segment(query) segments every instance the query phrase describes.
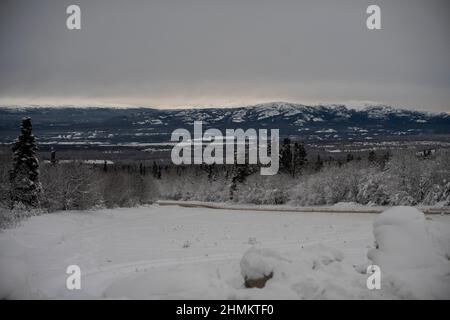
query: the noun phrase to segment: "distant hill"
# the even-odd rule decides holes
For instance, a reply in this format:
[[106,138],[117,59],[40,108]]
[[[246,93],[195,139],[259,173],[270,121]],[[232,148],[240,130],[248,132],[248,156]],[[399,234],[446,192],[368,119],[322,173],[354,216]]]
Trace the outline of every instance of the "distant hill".
[[193,129],[193,121],[202,119],[205,129],[213,127],[221,130],[236,128],[279,128],[281,136],[290,136],[308,141],[381,140],[396,137],[416,137],[450,133],[450,115],[446,113],[433,113],[399,109],[382,105],[368,106],[362,109],[354,109],[341,105],[330,105],[310,106],[280,102],[273,102],[246,107],[232,108],[189,109],[165,110],[146,108],[64,107],[0,107],[0,143],[10,143],[19,133],[20,119],[24,116],[29,116],[33,119],[34,131],[40,143],[53,144],[140,144],[168,142],[173,129],[180,128]]

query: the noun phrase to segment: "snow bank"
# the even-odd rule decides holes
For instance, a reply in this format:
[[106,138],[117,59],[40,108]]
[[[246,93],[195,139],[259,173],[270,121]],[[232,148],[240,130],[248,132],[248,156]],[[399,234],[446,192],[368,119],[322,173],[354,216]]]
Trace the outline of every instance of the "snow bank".
[[381,268],[382,280],[384,276],[384,283],[390,284],[400,297],[415,299],[450,299],[450,262],[440,254],[428,231],[424,214],[413,207],[407,207],[399,206],[387,210],[376,218],[373,225],[376,247],[368,252],[368,258]]

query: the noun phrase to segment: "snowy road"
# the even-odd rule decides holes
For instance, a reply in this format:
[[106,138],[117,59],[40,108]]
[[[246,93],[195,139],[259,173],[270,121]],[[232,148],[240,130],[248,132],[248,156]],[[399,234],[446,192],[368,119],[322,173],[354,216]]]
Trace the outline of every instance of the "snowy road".
[[[397,298],[389,289],[372,291],[366,288],[366,275],[361,273],[370,263],[367,258],[367,250],[373,246],[372,224],[375,214],[349,213],[287,213],[186,208],[154,205],[140,208],[105,210],[90,212],[65,212],[34,217],[22,223],[20,227],[2,232],[0,236],[0,296],[10,298],[68,298],[206,299],[259,298],[275,299],[354,298]],[[264,289],[244,289],[239,263],[245,251],[254,245],[274,250],[289,261],[281,273],[268,282]],[[65,269],[70,265],[78,265],[81,269],[81,290],[67,290]],[[428,223],[445,232],[450,229],[450,216],[434,216]]]

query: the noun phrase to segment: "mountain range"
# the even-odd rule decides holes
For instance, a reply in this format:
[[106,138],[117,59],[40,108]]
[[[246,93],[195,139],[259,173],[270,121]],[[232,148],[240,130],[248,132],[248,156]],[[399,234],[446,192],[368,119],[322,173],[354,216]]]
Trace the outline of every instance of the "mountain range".
[[18,135],[22,116],[32,117],[34,133],[42,144],[58,144],[139,145],[164,143],[170,141],[171,132],[179,127],[193,131],[193,121],[203,121],[204,129],[215,128],[220,130],[242,128],[242,129],[255,128],[280,129],[280,135],[311,142],[381,140],[408,137],[416,138],[450,134],[450,113],[434,113],[400,109],[384,105],[371,105],[357,110],[343,105],[325,105],[311,106],[281,102],[272,102],[245,107],[223,108],[158,109],[150,108],[78,107],[74,106],[54,107],[37,106],[17,107],[0,106],[0,142],[4,144],[9,143]]

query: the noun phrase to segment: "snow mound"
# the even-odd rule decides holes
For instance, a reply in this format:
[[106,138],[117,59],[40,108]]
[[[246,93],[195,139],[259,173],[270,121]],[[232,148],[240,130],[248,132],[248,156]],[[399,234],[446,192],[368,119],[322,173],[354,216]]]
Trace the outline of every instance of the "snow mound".
[[254,247],[252,247],[244,253],[240,263],[241,271],[242,276],[246,279],[258,279],[266,277],[272,274],[281,261],[287,261],[278,254],[278,253],[272,250]]
[[385,283],[390,284],[400,297],[412,299],[423,299],[450,298],[450,262],[438,253],[438,249],[433,242],[426,226],[426,220],[424,214],[415,208],[399,206],[386,210],[376,218],[373,225],[376,242],[376,248],[368,251],[368,258],[381,268],[382,279],[385,278]]

